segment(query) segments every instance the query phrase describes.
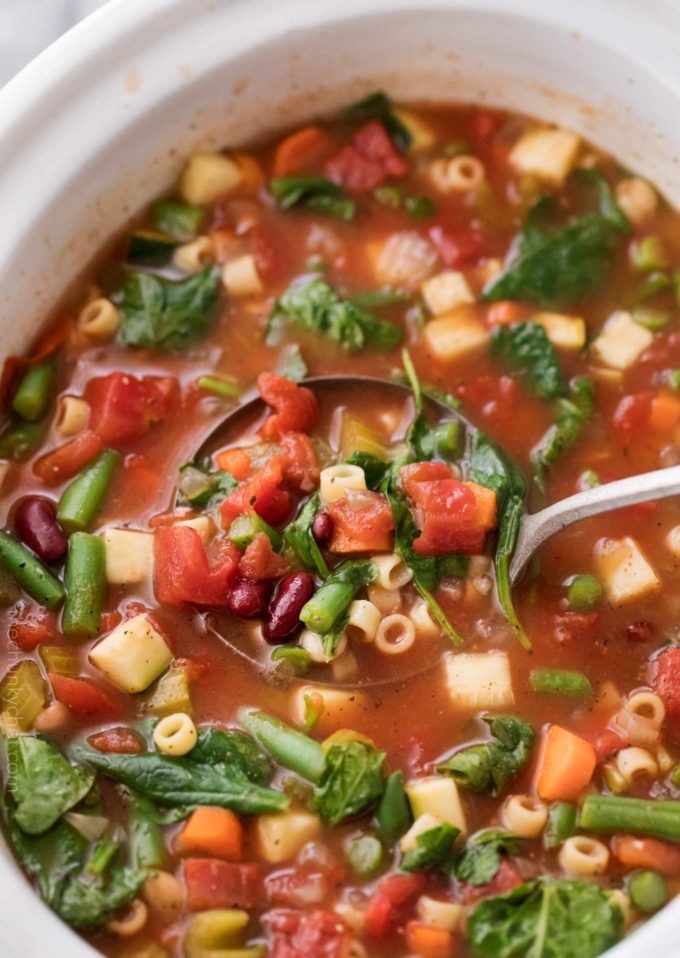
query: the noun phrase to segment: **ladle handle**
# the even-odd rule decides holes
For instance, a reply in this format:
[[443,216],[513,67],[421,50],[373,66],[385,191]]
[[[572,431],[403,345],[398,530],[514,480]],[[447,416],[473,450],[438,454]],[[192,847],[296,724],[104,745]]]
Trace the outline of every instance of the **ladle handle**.
[[634,476],[597,486],[557,502],[535,514],[523,516],[516,547],[510,567],[511,584],[516,584],[532,554],[552,535],[577,521],[612,510],[648,501],[680,494],[680,466],[674,466]]

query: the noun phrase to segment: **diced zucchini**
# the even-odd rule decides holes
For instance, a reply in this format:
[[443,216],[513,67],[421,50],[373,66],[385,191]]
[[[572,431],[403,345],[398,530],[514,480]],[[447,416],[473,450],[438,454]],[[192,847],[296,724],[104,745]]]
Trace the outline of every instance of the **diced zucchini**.
[[241,184],[242,175],[238,165],[234,160],[219,153],[198,153],[190,157],[180,182],[180,195],[189,205],[204,206],[212,203],[221,196],[237,188]]
[[481,653],[447,653],[445,663],[447,684],[451,698],[456,706],[467,711],[475,711],[479,709],[501,709],[515,704],[508,655],[504,651],[490,651]]
[[391,112],[406,128],[411,136],[411,141],[409,147],[409,152],[417,152],[428,148],[434,145],[436,138],[434,130],[424,121],[410,112],[401,108],[391,107]]
[[619,310],[612,314],[590,347],[593,357],[612,369],[625,370],[634,364],[642,353],[650,346],[654,338],[653,333],[634,320],[630,312]]
[[580,317],[557,313],[545,312],[532,316],[533,321],[537,322],[544,328],[548,338],[555,348],[568,350],[580,350],[585,346],[586,338],[586,327],[584,319]]
[[365,452],[384,460],[388,459],[388,451],[376,433],[367,426],[363,422],[345,414],[342,419],[340,446],[340,454],[343,459],[348,458],[353,452]]
[[427,350],[439,361],[450,361],[459,360],[483,349],[488,344],[489,336],[488,328],[475,316],[474,310],[466,306],[434,319],[426,324],[423,330],[423,337]]
[[523,134],[513,147],[509,155],[509,162],[515,172],[525,175],[531,175],[556,185],[561,185],[574,166],[580,146],[580,138],[570,131],[559,129],[538,129]]
[[189,675],[186,667],[182,665],[173,665],[165,674],[161,676],[156,685],[150,692],[144,707],[146,712],[160,717],[176,713],[184,713],[191,716],[192,710]]
[[2,731],[27,731],[31,729],[36,718],[44,708],[47,700],[46,683],[37,664],[29,659],[23,659],[7,672],[0,685],[0,703],[2,710]]
[[178,244],[173,239],[161,233],[140,230],[132,234],[130,238],[127,255],[127,261],[133,265],[159,265],[169,262]]
[[602,539],[597,542],[595,549],[595,559],[599,580],[604,590],[606,598],[615,605],[621,605],[643,598],[660,590],[661,583],[654,569],[642,552],[636,541],[631,537],[627,536],[620,539]]
[[102,533],[105,549],[105,567],[107,580],[111,585],[136,584],[149,580],[153,575],[154,549],[154,534],[138,531],[110,528]]
[[39,655],[47,673],[54,673],[70,677],[77,677],[80,672],[80,667],[78,654],[75,650],[55,645],[43,645],[39,646]]
[[440,822],[446,822],[459,829],[463,836],[467,834],[467,827],[465,814],[456,783],[451,777],[433,776],[414,780],[407,783],[406,792],[415,821],[425,814],[432,816]]
[[271,864],[277,864],[292,859],[307,843],[317,839],[321,831],[320,819],[314,814],[305,810],[293,810],[285,812],[257,816],[254,827],[254,837],[256,846],[261,857]]
[[281,534],[271,527],[255,512],[237,517],[232,523],[229,530],[229,538],[239,550],[243,550],[250,544],[257,535],[263,532],[267,535],[275,551],[281,550],[283,542]]
[[418,844],[417,840],[420,835],[437,827],[442,824],[442,820],[429,812],[420,815],[413,823],[409,829],[401,838],[399,843],[401,851],[405,852],[416,849]]
[[94,647],[90,654],[90,661],[114,684],[128,693],[142,692],[167,668],[172,660],[172,653],[163,637],[154,627],[146,615],[142,613],[120,624]]
[[421,285],[420,290],[428,310],[436,317],[450,312],[459,306],[474,302],[474,296],[463,273],[458,271],[446,270],[424,281]]

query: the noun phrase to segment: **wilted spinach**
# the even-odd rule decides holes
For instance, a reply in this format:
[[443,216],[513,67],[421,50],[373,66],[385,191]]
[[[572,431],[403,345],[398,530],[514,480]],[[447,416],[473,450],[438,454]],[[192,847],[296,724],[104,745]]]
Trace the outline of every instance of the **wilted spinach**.
[[437,767],[440,774],[450,774],[459,785],[472,791],[496,796],[502,793],[513,778],[526,764],[534,747],[536,736],[534,729],[526,722],[513,716],[494,716],[485,719],[490,728],[493,738],[489,741],[463,748]]

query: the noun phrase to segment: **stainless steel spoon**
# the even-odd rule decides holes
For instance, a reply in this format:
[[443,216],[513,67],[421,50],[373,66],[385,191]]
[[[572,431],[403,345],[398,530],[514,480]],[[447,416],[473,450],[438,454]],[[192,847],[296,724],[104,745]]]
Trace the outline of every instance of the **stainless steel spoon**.
[[[509,571],[512,585],[517,584],[532,555],[548,538],[577,521],[626,506],[680,494],[680,465],[629,477],[589,489],[557,502],[534,514],[525,513],[522,518],[518,538]],[[313,377],[304,380],[302,384],[316,389],[342,391],[349,387],[379,387],[410,396],[410,386],[375,377],[338,375]],[[253,397],[230,411],[203,439],[199,453],[206,452],[237,425],[247,419],[254,419],[258,412],[264,412],[266,406],[259,397]],[[468,428],[476,428],[465,416],[424,392],[423,399],[442,416],[459,421]]]

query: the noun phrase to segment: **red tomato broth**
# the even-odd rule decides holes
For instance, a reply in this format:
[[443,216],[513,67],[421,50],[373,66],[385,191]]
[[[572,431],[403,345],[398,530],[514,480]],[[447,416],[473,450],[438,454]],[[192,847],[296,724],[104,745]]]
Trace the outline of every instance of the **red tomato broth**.
[[[511,147],[532,121],[469,107],[417,110],[433,133],[434,145],[408,155],[408,172],[396,181],[404,195],[432,197],[438,209],[423,223],[359,191],[350,195],[360,206],[355,221],[347,224],[306,208],[280,210],[264,187],[218,199],[205,221],[223,232],[224,258],[253,252],[262,284],[261,294],[221,299],[218,320],[208,336],[180,355],[108,343],[93,345],[75,331],[58,356],[60,394],[82,395],[90,379],[112,373],[176,378],[178,395],[170,415],[119,445],[123,456],[88,532],[128,526],[147,531],[173,510],[178,471],[229,406],[194,386],[199,375],[232,376],[249,388],[261,372],[278,370],[290,344],[300,348],[311,374],[341,373],[388,377],[399,364],[399,352],[366,348],[351,354],[328,338],[288,323],[269,346],[264,332],[271,307],[317,256],[325,261],[323,278],[346,297],[386,285],[376,275],[373,249],[396,232],[410,232],[430,242],[434,226],[445,236],[476,294],[484,285],[475,271],[491,258],[504,256],[537,190],[514,172],[508,158]],[[529,655],[520,647],[494,596],[475,586],[474,577],[445,582],[436,594],[442,609],[464,641],[459,651],[445,636],[421,637],[403,655],[385,655],[372,643],[351,646],[356,663],[347,680],[357,693],[347,714],[323,714],[308,733],[319,740],[344,727],[368,737],[386,754],[386,769],[403,771],[407,780],[436,774],[437,764],[462,747],[487,741],[489,732],[479,713],[456,705],[443,679],[443,654],[506,652],[515,702],[496,711],[521,717],[540,735],[545,726],[559,725],[591,742],[608,731],[627,694],[650,685],[649,661],[675,635],[677,558],[667,549],[665,533],[680,522],[679,505],[668,499],[647,510],[624,510],[584,522],[558,535],[543,547],[536,567],[514,591],[515,608],[533,644]],[[223,608],[158,606],[151,579],[143,583],[108,584],[103,610],[126,619],[147,610],[175,659],[188,663],[192,721],[198,726],[234,727],[241,706],[260,708],[290,724],[300,723],[293,696],[301,686],[339,682],[332,663],[316,665],[303,677],[272,673],[271,651],[254,624],[238,620]],[[666,387],[662,372],[679,364],[677,333],[664,331],[622,376],[596,379],[594,413],[548,475],[543,493],[531,482],[529,500],[533,509],[576,492],[583,472],[594,470],[603,482],[677,461],[677,435],[658,436],[638,423],[623,431],[612,424],[622,397]],[[413,290],[408,302],[379,307],[379,317],[404,328],[404,340],[423,383],[458,396],[467,415],[514,457],[528,478],[532,474],[531,452],[554,418],[552,405],[534,394],[521,375],[484,349],[455,359],[438,357],[423,340],[420,320],[409,314],[418,294]],[[568,609],[565,584],[572,575],[596,572],[593,556],[596,541],[631,535],[661,580],[661,591],[619,607],[601,599],[591,616]],[[388,842],[382,869],[369,880],[353,875],[345,857],[346,842],[359,831],[375,834],[369,813],[322,830],[310,850],[280,863],[262,863],[266,875],[315,867],[333,874],[321,899],[308,907],[332,911],[341,898],[363,908],[374,885],[394,870]],[[321,415],[310,431],[322,469],[325,456],[341,461],[342,417],[358,419],[388,449],[403,444],[413,412],[413,401],[371,391],[350,391],[337,402],[320,401]],[[141,724],[149,737],[148,690],[128,695],[113,686],[87,656],[99,638],[58,637],[48,642],[76,653],[78,675],[108,692],[115,707],[109,717],[69,713],[65,723],[48,734],[60,749],[101,729]],[[640,283],[628,262],[627,240],[613,252],[611,269],[601,287],[564,311],[584,318],[590,339]],[[439,193],[427,175],[428,164],[453,140],[466,140],[487,173],[481,193]],[[461,789],[469,834],[500,826],[501,805],[508,794],[534,794],[539,745],[500,797]],[[65,442],[51,430],[31,458],[13,465],[5,487],[7,526],[14,501],[35,492],[58,498],[68,482],[47,488],[33,472],[36,459]],[[536,668],[577,670],[593,683],[595,697],[582,699],[532,692],[530,674]],[[147,923],[134,942],[159,942],[167,956],[185,955],[182,941],[193,916],[185,911],[168,923],[151,907]],[[563,874],[556,851],[545,850],[540,836],[526,839],[507,860],[523,878]],[[267,930],[267,913],[287,902],[268,901],[264,893],[252,908],[244,941],[268,941],[274,958],[311,958],[311,951],[283,949]],[[662,241],[670,264],[680,260],[676,213],[662,205],[633,236],[654,235]],[[418,917],[413,899],[390,932],[367,943],[371,954],[394,958],[406,954],[402,927]],[[655,782],[635,781],[624,795],[671,799],[678,791],[661,772]],[[593,364],[582,351],[556,350],[565,380],[592,371]],[[343,120],[329,124],[329,157],[349,145],[357,126]],[[422,885],[437,895],[465,901],[459,883],[429,872]],[[125,822],[119,790],[104,777],[103,813],[115,822]],[[85,934],[106,954],[120,955],[130,943],[103,929]],[[164,828],[169,870],[184,878],[174,839],[183,827],[175,823]],[[213,447],[244,447],[265,421],[261,417]],[[252,151],[267,179],[272,173],[277,142]],[[607,887],[623,887],[627,872],[612,857],[602,882]],[[587,148],[612,184],[624,177],[612,159]],[[242,815],[246,828],[245,863],[259,861],[252,822]],[[121,268],[120,256],[100,274],[104,291],[113,291]],[[680,738],[669,722],[660,739],[674,759]],[[622,699],[618,707],[602,702],[602,686],[613,682]],[[402,589],[402,611],[416,603],[417,592],[410,583]],[[325,160],[315,156],[301,171],[322,175]],[[541,191],[574,198],[578,191],[541,184]],[[590,787],[609,795],[607,783],[598,769]],[[39,647],[20,653],[43,669]],[[463,934],[456,932],[455,954],[469,954]],[[272,784],[280,788],[292,774],[278,768]],[[441,241],[431,274],[445,267]],[[84,298],[79,290],[69,311],[75,317]],[[308,498],[294,489],[291,500],[296,507]],[[0,612],[4,626],[11,624],[12,607]],[[16,663],[9,648],[3,655],[7,668]],[[640,622],[643,642],[630,636]],[[539,309],[520,303],[527,317]]]

